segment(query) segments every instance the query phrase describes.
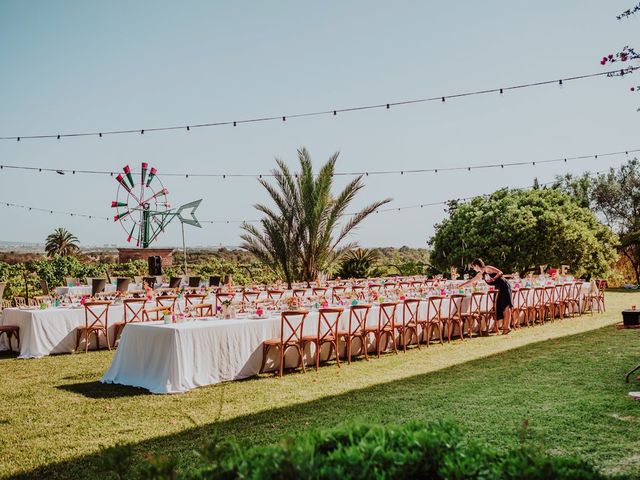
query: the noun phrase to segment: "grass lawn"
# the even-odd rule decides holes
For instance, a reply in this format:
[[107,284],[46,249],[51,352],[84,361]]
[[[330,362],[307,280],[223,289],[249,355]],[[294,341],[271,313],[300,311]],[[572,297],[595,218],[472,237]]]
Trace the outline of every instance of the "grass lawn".
[[640,383],[624,384],[623,374],[640,361],[640,330],[618,330],[611,325],[621,320],[620,310],[640,301],[640,292],[607,292],[607,313],[554,322],[510,334],[430,347],[343,366],[325,365],[319,373],[289,374],[283,380],[268,376],[197,389],[187,394],[158,396],[130,387],[99,384],[99,379],[110,363],[113,353],[102,351],[21,361],[5,354],[0,357],[0,476],[28,478],[85,478],[98,476],[98,448],[121,442],[132,442],[138,452],[174,453],[180,455],[182,466],[188,466],[195,456],[194,451],[216,431],[233,436],[250,444],[265,443],[312,427],[330,426],[355,418],[378,423],[453,418],[473,435],[499,446],[508,446],[517,442],[519,428],[526,419],[534,436],[551,452],[577,454],[609,473],[625,473],[640,476],[640,403],[629,400],[627,392],[640,389]]

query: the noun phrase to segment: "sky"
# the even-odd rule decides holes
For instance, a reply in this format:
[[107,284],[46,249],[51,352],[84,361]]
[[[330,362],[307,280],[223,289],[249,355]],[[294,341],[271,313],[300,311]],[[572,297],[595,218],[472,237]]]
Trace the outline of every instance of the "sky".
[[[602,56],[639,43],[640,16],[619,22],[614,16],[632,5],[632,1],[425,1],[216,1],[42,1],[0,0],[0,136],[64,133],[193,124],[348,107],[451,94],[600,72]],[[202,220],[253,220],[261,217],[252,205],[269,200],[256,178],[204,178],[162,177],[162,173],[267,173],[279,158],[296,168],[296,149],[307,147],[317,168],[338,150],[337,171],[438,168],[548,159],[639,148],[640,95],[631,93],[630,86],[640,84],[640,74],[622,78],[598,78],[496,94],[330,116],[160,133],[0,142],[0,164],[73,169],[121,170],[127,163],[136,172],[143,161],[157,168],[173,206],[202,198],[197,215]],[[558,174],[605,170],[625,162],[625,156],[497,169],[364,177],[365,187],[354,201],[351,210],[390,196],[393,208],[489,193],[501,187],[522,187],[551,181]],[[61,174],[0,170],[0,202],[109,217],[118,184],[109,176]],[[83,245],[126,244],[127,235],[117,223],[11,208],[0,204],[0,241],[42,242],[54,228],[63,227],[75,234]],[[446,215],[442,205],[374,214],[349,238],[365,246],[425,246],[435,227]],[[240,245],[238,222],[184,228],[188,246]],[[181,245],[180,225],[175,221],[156,244]],[[349,179],[340,176],[334,184],[336,193]]]

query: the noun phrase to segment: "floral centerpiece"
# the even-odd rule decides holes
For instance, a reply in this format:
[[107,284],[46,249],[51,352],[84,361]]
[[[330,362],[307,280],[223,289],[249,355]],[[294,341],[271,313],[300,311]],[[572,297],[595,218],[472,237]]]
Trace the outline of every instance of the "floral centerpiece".
[[300,306],[300,300],[298,297],[292,296],[285,299],[285,305],[286,303],[288,309],[291,310],[298,310]]

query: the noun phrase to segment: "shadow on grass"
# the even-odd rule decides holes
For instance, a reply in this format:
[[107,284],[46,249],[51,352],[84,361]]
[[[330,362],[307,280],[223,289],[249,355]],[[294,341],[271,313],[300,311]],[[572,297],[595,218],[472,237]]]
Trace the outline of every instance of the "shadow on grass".
[[[299,433],[309,428],[330,427],[343,422],[358,419],[378,423],[401,423],[410,420],[432,421],[447,416],[453,418],[464,412],[474,412],[464,419],[471,425],[488,431],[498,439],[515,434],[517,426],[526,418],[535,417],[537,422],[555,427],[555,423],[578,422],[571,427],[578,432],[591,428],[596,432],[606,431],[609,419],[598,410],[624,409],[626,404],[623,376],[628,363],[636,362],[637,349],[620,349],[617,358],[602,362],[600,355],[609,348],[601,335],[619,335],[622,343],[635,344],[635,339],[627,338],[610,327],[579,334],[552,341],[537,343],[431,372],[304,402],[269,409],[217,422],[213,422],[133,444],[138,456],[151,452],[179,455],[181,469],[193,466],[196,461],[195,451],[217,434],[253,444],[272,443],[285,435]],[[98,452],[42,467],[11,477],[19,479],[54,478],[100,478],[106,473],[98,470],[102,453]],[[93,398],[111,398],[124,395],[149,395],[145,390],[96,382],[87,382],[57,387]],[[513,408],[507,419],[502,412],[492,416],[495,406],[508,400]],[[587,398],[590,403],[581,407],[594,409],[593,417],[576,409],[576,398]],[[575,441],[564,438],[572,432],[560,429],[556,443]],[[223,397],[223,385],[210,387],[211,394]],[[555,417],[546,420],[544,411],[553,410]],[[596,383],[585,383],[584,371],[589,371],[589,377]],[[596,435],[591,443],[607,445]],[[625,430],[616,435],[629,437],[629,431]]]
[[104,399],[128,397],[141,396],[149,395],[148,391],[144,389],[128,386],[113,384],[104,384],[99,381],[84,382],[71,384],[60,385],[55,388],[81,395],[93,399]]

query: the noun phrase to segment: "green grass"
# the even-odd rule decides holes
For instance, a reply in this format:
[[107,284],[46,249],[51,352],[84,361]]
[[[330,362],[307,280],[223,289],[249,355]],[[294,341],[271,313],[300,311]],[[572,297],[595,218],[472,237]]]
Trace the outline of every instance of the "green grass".
[[472,435],[504,448],[517,442],[519,426],[527,419],[532,431],[550,452],[577,454],[609,473],[624,473],[640,476],[640,403],[629,400],[627,392],[640,389],[639,383],[624,384],[623,374],[640,361],[640,331],[615,329],[612,324],[620,321],[620,310],[640,301],[640,292],[608,292],[606,313],[563,320],[501,336],[455,342],[364,361],[338,368],[332,363],[317,372],[287,374],[283,380],[268,376],[197,389],[184,395],[154,396],[140,389],[98,383],[114,353],[102,351],[22,361],[6,355],[0,357],[0,476],[28,478],[87,478],[99,474],[98,449],[120,442],[132,442],[141,456],[148,452],[179,454],[183,468],[195,460],[195,450],[216,431],[252,444],[273,442],[284,435],[354,419],[383,423],[450,418],[460,423]]

